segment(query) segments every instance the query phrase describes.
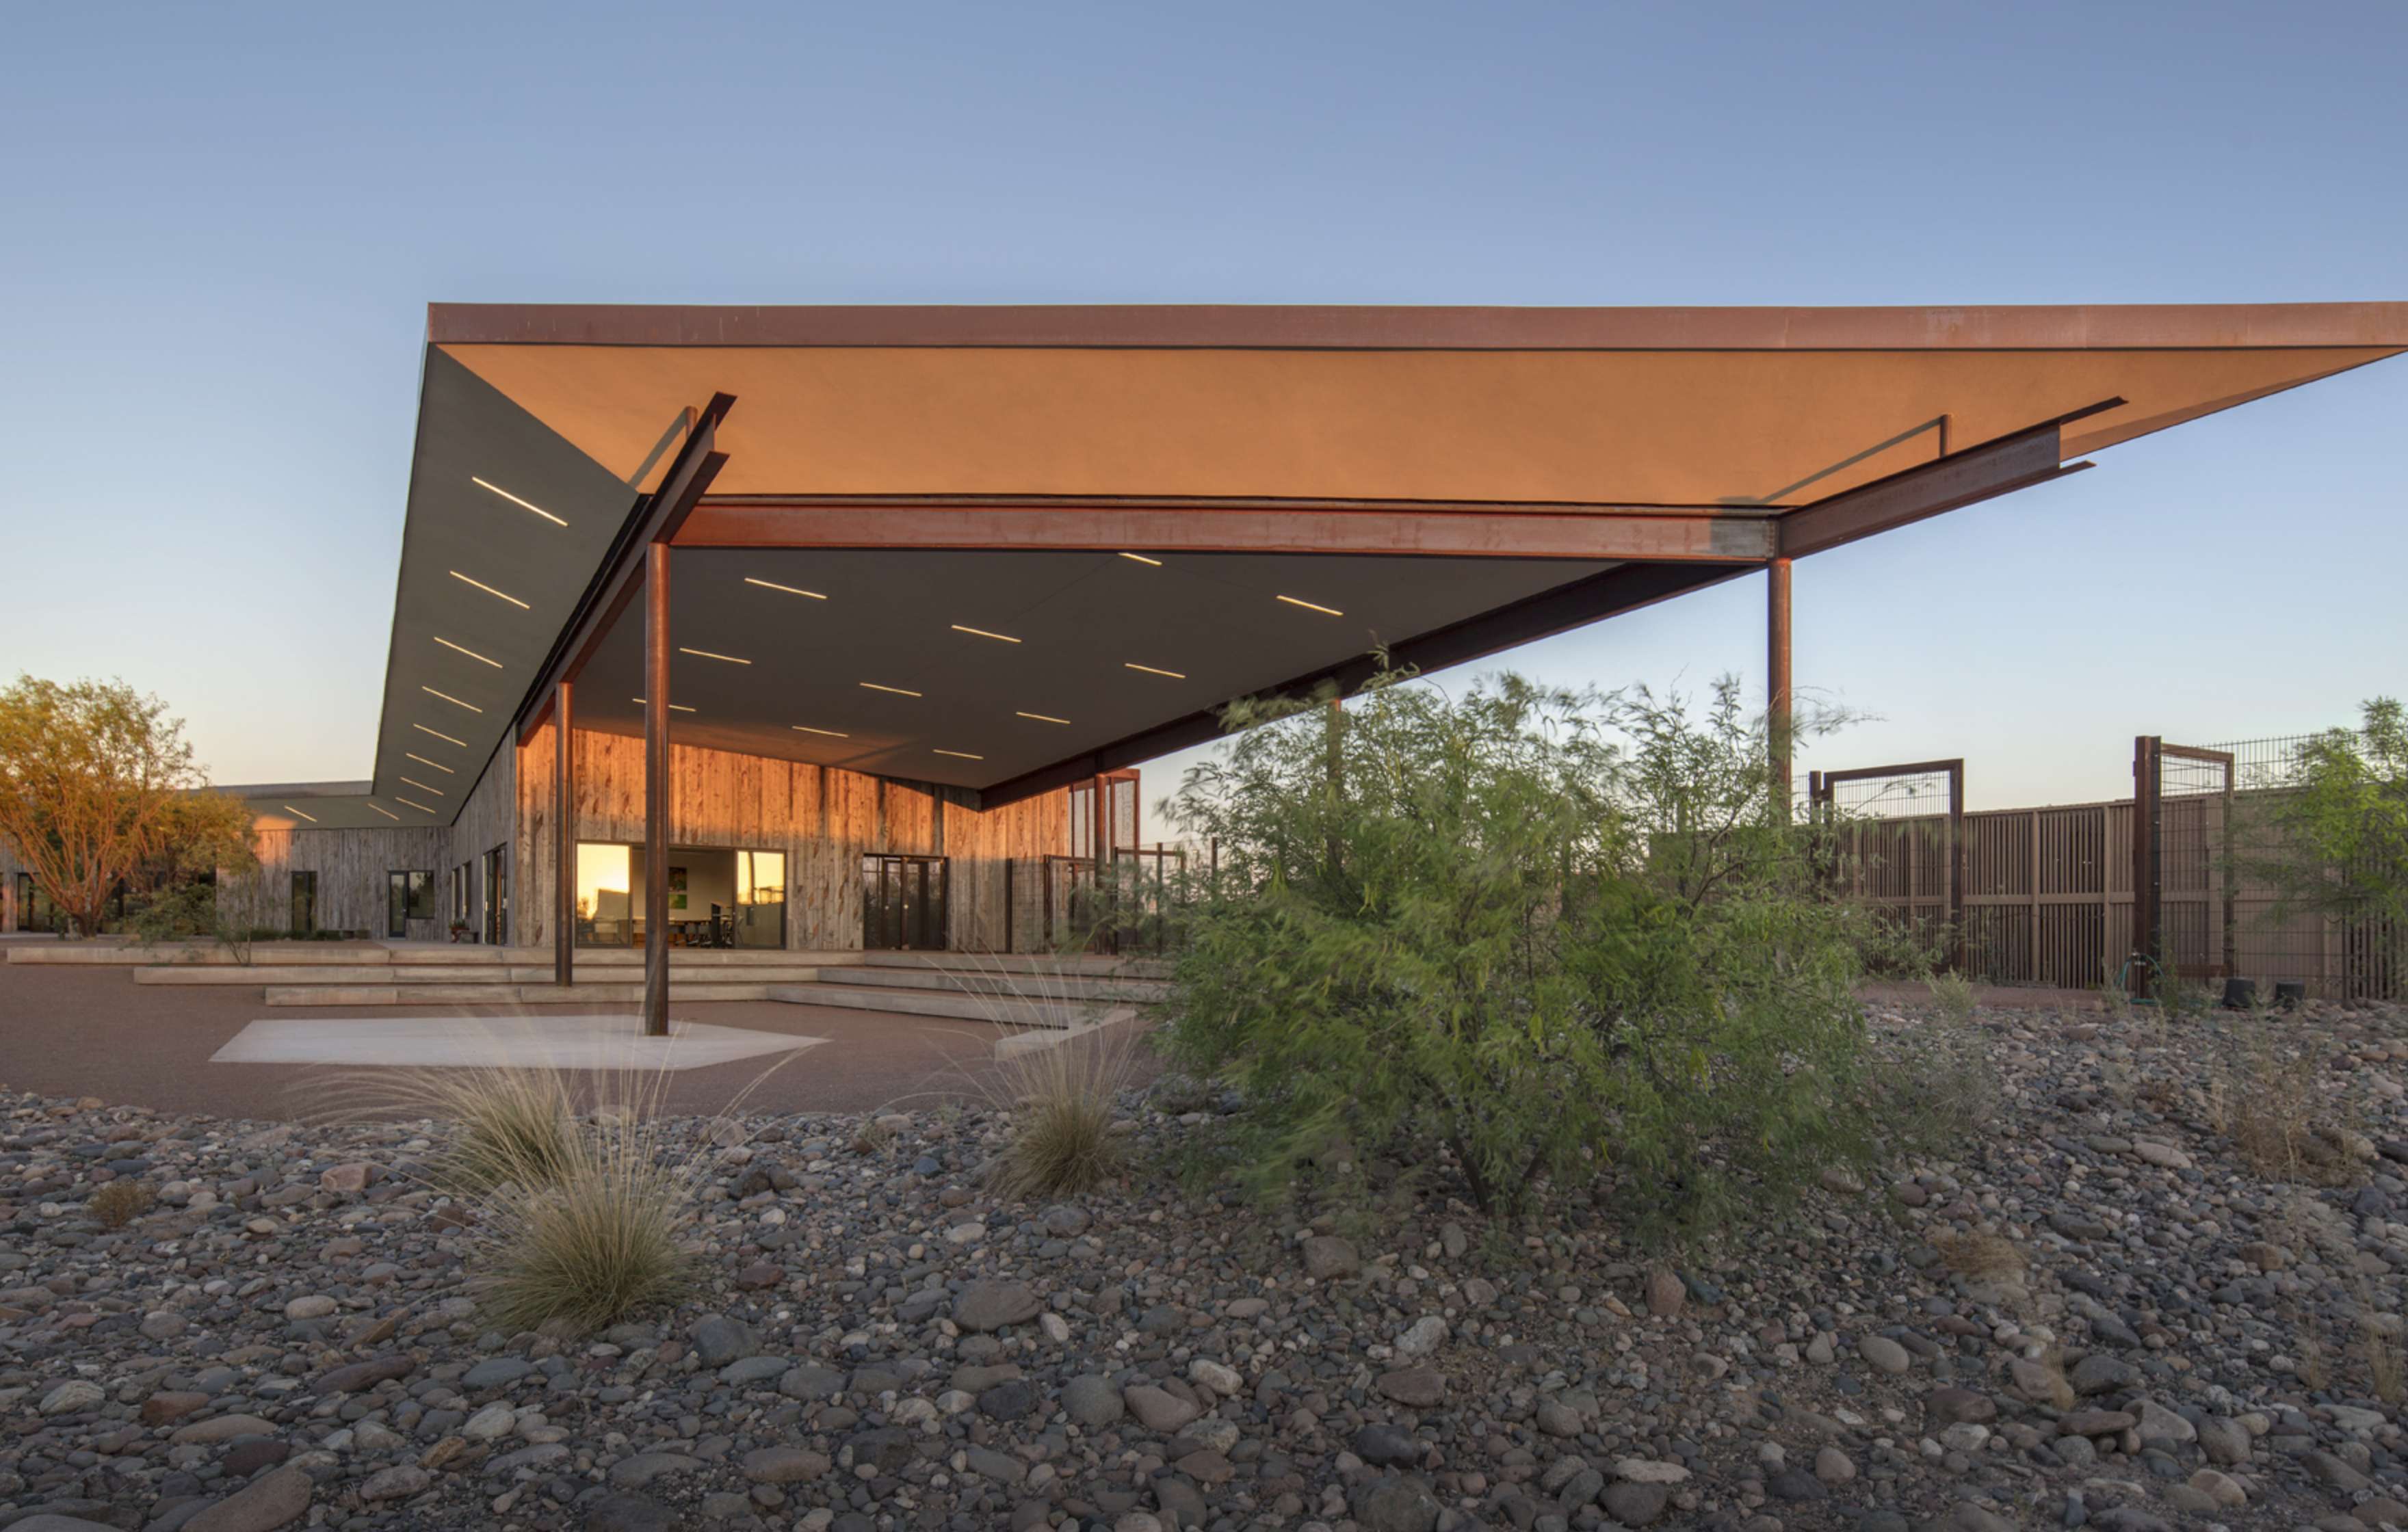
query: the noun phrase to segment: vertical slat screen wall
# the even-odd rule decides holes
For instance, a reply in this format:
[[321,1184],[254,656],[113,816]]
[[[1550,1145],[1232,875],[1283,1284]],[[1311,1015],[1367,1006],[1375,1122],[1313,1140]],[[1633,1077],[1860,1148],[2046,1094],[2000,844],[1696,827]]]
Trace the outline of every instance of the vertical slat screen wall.
[[[996,951],[1004,945],[1004,859],[1031,859],[1067,844],[1067,794],[1061,791],[983,813],[963,806],[961,794],[821,766],[697,748],[673,747],[670,837],[677,844],[781,851],[788,858],[787,947],[793,951],[853,952],[862,946],[861,857],[871,851],[950,857],[949,940],[957,951]],[[580,840],[639,843],[643,838],[641,739],[581,730],[577,735],[576,832]],[[519,894],[514,899],[514,943],[538,947],[551,941],[552,737],[548,723],[519,752]],[[1020,923],[1011,935],[1019,951],[1035,951],[1039,936],[1034,920]]]

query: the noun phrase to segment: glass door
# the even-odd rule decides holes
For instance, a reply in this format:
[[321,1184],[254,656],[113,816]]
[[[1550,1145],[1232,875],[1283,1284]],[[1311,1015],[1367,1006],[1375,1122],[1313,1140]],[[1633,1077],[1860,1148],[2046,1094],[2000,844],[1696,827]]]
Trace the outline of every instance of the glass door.
[[509,868],[508,847],[506,843],[484,852],[483,866],[486,898],[484,911],[484,941],[492,945],[505,945],[509,936]]
[[864,950],[944,951],[947,946],[946,904],[950,867],[947,858],[874,853],[863,857]]

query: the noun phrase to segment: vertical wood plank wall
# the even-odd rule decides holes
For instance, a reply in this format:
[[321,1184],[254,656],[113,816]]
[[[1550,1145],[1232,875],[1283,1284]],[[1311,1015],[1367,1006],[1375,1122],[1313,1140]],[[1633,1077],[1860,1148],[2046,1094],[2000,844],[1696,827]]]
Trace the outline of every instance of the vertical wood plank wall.
[[[870,851],[950,857],[949,942],[956,951],[998,951],[1004,942],[1004,859],[1063,851],[1068,838],[1067,790],[983,813],[963,806],[964,794],[815,766],[699,748],[672,747],[671,839],[679,844],[779,851],[788,857],[787,948],[796,951],[854,951],[863,945],[860,857]],[[513,940],[523,947],[549,944],[553,869],[552,724],[547,723],[519,751],[517,868]],[[580,730],[577,737],[576,831],[579,840],[638,843],[643,839],[641,738]],[[1038,932],[1014,929],[1015,946],[1033,951]]]
[[18,893],[18,874],[23,869],[5,844],[0,844],[0,932],[14,932],[20,928],[20,912],[17,908]]
[[[483,852],[513,839],[515,752],[498,750],[468,793],[457,823],[448,826],[397,826],[387,829],[321,829],[270,823],[258,827],[253,843],[261,863],[256,879],[222,879],[219,904],[224,917],[238,923],[283,928],[290,924],[292,873],[304,870],[317,873],[316,921],[321,930],[365,930],[380,937],[386,932],[389,873],[398,870],[432,872],[438,902],[445,896],[447,874],[459,866],[471,867],[472,923],[481,928]],[[447,920],[412,922],[411,938],[439,939]]]
[[[2116,981],[2134,945],[2133,802],[2126,800],[1968,812],[1965,913],[1974,977],[1989,982],[2089,989]],[[2164,956],[2186,975],[2220,967],[2223,887],[2215,852],[2226,837],[2221,798],[2202,795],[2166,801],[2168,854],[2161,858]],[[2303,981],[2313,995],[2340,996],[2352,993],[2343,925],[2312,910],[2284,909],[2271,885],[2242,875],[2233,883],[2237,955],[2243,977]],[[1842,826],[1841,847],[1854,890],[1876,906],[1923,919],[1944,917],[1944,895],[1933,894],[1936,861],[1921,852],[1945,843],[1944,821],[1932,815],[1855,822]]]
[[[1036,951],[1043,940],[1037,858],[1069,850],[1068,790],[985,812],[968,808],[966,792],[700,748],[677,747],[673,752],[672,838],[681,844],[782,851],[788,857],[787,947],[796,951],[854,951],[862,946],[861,856],[874,851],[950,857],[949,941],[958,951],[1000,951],[1009,933],[1017,951]],[[292,873],[316,872],[319,928],[385,933],[389,872],[430,871],[441,899],[452,868],[469,866],[481,929],[482,854],[502,846],[510,870],[510,943],[523,948],[548,945],[553,868],[552,732],[548,723],[523,748],[499,750],[470,791],[455,826],[325,831],[269,822],[255,832],[261,869],[255,881],[222,883],[220,907],[228,919],[261,927],[289,924]],[[641,739],[580,730],[576,813],[580,839],[641,842]],[[17,926],[15,863],[0,851],[0,930]],[[1007,920],[1006,866],[1012,867],[1023,910],[1016,924]],[[413,938],[437,939],[444,921],[416,923]]]

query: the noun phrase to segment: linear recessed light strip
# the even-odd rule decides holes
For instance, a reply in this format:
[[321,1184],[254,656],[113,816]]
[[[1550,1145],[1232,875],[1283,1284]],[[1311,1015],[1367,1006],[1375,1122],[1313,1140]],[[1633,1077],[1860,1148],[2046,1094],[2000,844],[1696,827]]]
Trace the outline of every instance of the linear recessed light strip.
[[290,805],[281,805],[285,811],[291,813],[303,820],[312,823],[318,823],[315,817]]
[[761,587],[818,600],[829,599],[823,594],[752,577],[745,577],[743,581]]
[[878,683],[865,681],[857,683],[863,688],[917,698],[924,695],[921,692]]
[[430,687],[422,685],[421,690],[428,694],[473,712],[481,713],[485,710],[475,705]]
[[[696,710],[693,708],[672,703],[667,705],[668,709],[673,711],[683,711],[691,713]],[[639,696],[631,698],[632,701],[640,706],[649,706],[645,698]]]
[[455,768],[412,752],[404,752],[406,758],[447,774],[456,774]]
[[447,795],[444,791],[408,778],[397,778],[403,783],[438,796]]
[[436,809],[396,795],[394,801],[403,805],[431,815],[437,812]]
[[1026,711],[1016,711],[1015,716],[1025,719],[1051,723],[1067,725],[1069,722],[1066,719]]
[[850,735],[841,731],[837,731],[805,725],[793,725],[790,727],[796,731],[813,735],[840,738],[849,738]]
[[451,577],[523,609],[531,609],[529,603],[486,584],[456,570],[450,570]]
[[1162,566],[1162,560],[1133,552],[1123,551],[1118,554],[1122,558],[1152,566]]
[[438,636],[433,636],[435,642],[494,668],[502,668],[501,663],[494,660],[464,646]]
[[1341,617],[1345,614],[1340,609],[1284,594],[1279,594],[1274,597],[1279,602],[1336,617]]
[[368,801],[366,806],[390,819],[399,822],[400,817],[372,801]]
[[435,737],[463,748],[468,748],[466,742],[420,723],[412,723],[412,728]]
[[980,754],[943,749],[934,749],[932,752],[940,755],[975,761],[982,761],[985,757]]
[[1125,662],[1125,668],[1171,679],[1187,679],[1183,673],[1174,671],[1131,662]]
[[953,631],[1018,645],[1024,641],[1020,638],[961,624],[951,624]]
[[752,664],[751,660],[711,651],[680,646],[680,652],[700,657],[746,666]]
[[535,505],[528,501],[480,478],[472,476],[471,482],[557,525],[565,526],[568,524],[566,520]]

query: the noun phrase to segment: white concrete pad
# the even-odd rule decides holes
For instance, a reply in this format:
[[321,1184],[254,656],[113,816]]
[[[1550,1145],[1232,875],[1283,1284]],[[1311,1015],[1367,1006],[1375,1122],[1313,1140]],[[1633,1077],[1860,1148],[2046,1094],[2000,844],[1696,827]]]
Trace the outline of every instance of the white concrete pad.
[[521,1067],[627,1071],[683,1070],[811,1048],[826,1038],[673,1021],[669,1038],[643,1038],[638,1018],[624,1014],[501,1017],[276,1018],[254,1021],[211,1056],[212,1063],[415,1067]]

